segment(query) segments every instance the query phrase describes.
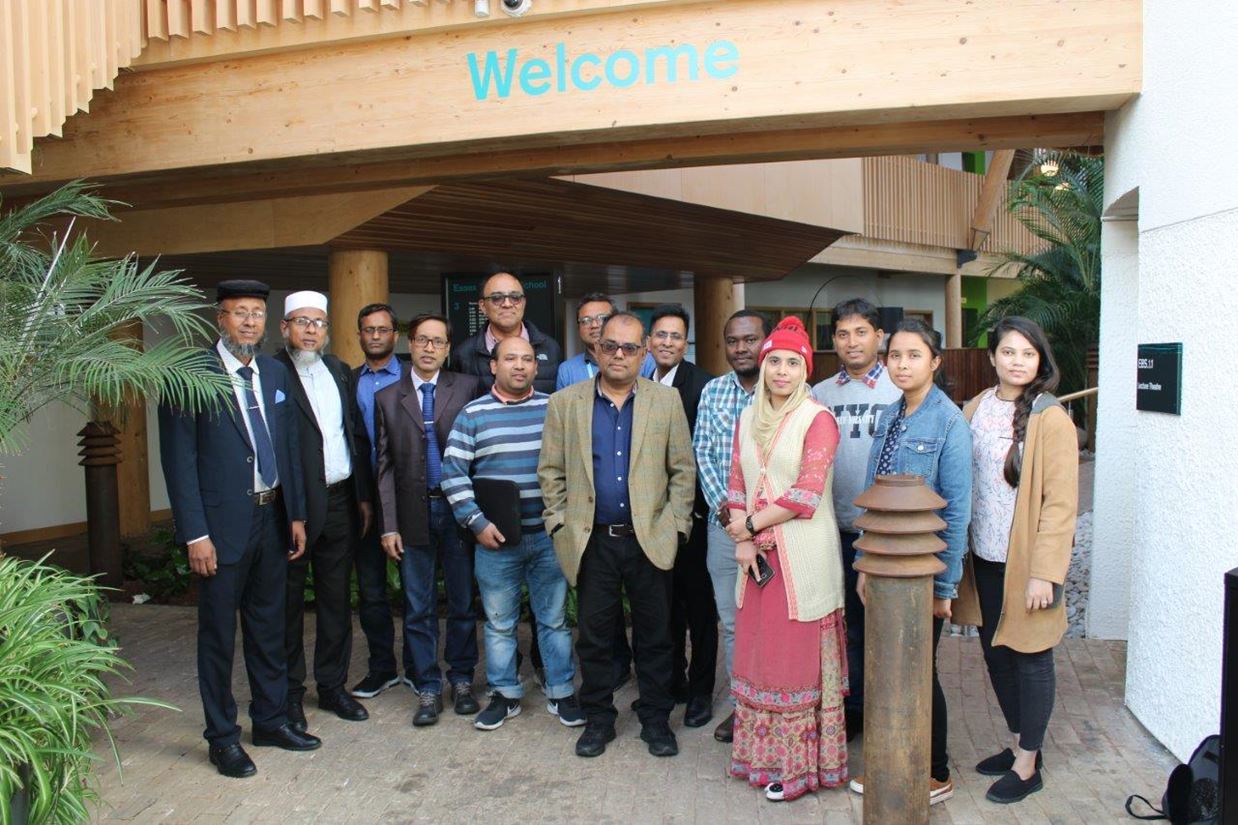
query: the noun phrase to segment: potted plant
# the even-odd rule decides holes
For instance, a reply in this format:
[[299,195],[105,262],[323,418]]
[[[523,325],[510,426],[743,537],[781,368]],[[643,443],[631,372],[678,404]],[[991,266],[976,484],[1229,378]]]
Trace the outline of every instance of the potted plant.
[[106,600],[94,581],[45,563],[0,557],[0,823],[74,823],[88,819],[87,803],[96,798],[89,773],[96,759],[91,741],[98,732],[107,736],[119,767],[119,755],[112,740],[109,718],[130,706],[140,704],[176,709],[171,705],[147,698],[113,698],[107,680],[128,668],[106,626]]

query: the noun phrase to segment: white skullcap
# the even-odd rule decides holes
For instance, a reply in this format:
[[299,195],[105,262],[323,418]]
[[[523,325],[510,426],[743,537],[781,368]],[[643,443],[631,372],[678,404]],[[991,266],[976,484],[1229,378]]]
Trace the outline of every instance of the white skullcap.
[[326,313],[328,306],[327,297],[322,293],[307,290],[292,293],[285,298],[284,315],[285,319],[298,309],[307,308],[319,309]]

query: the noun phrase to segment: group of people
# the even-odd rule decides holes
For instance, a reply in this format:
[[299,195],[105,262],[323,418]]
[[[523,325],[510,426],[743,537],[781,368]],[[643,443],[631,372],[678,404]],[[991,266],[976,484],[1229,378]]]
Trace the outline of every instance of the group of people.
[[[574,750],[582,757],[599,757],[616,735],[615,692],[635,673],[641,738],[655,757],[679,752],[670,715],[683,702],[685,727],[702,727],[713,718],[718,649],[722,648],[732,707],[713,735],[732,746],[728,771],[780,801],[846,783],[863,794],[863,779],[848,773],[847,742],[862,730],[865,576],[855,573],[857,496],[881,474],[917,474],[945,500],[944,569],[934,581],[931,803],[952,795],[946,740],[947,708],[936,674],[936,647],[946,620],[978,625],[990,679],[1015,741],[976,769],[997,777],[988,798],[1011,803],[1042,787],[1040,747],[1054,700],[1053,650],[1067,626],[1060,593],[1069,563],[1076,508],[1077,445],[1073,423],[1051,394],[1059,378],[1045,334],[1025,318],[1004,319],[988,336],[998,383],[960,410],[937,385],[942,354],[938,334],[918,321],[904,321],[886,338],[875,307],[859,298],[835,306],[833,340],[842,368],[812,388],[813,349],[801,322],[789,317],[774,327],[758,312],[740,310],[724,326],[727,373],[715,378],[686,359],[690,318],[678,304],[656,308],[649,326],[602,293],[583,296],[576,317],[583,353],[565,361],[558,343],[524,318],[526,297],[518,278],[501,271],[485,281],[479,305],[488,322],[478,334],[456,344],[448,318],[426,313],[408,322],[409,362],[394,356],[400,322],[390,304],[370,304],[357,317],[365,363],[352,370],[324,351],[329,339],[327,296],[306,290],[287,296],[280,325],[284,345],[274,358],[261,354],[269,291],[260,281],[224,281],[217,290],[219,336],[209,361],[233,379],[235,406],[197,412],[160,407],[160,447],[177,533],[199,578],[198,670],[210,760],[224,776],[252,776],[257,768],[242,747],[231,683],[236,617],[240,613],[254,745],[312,751],[322,742],[307,731],[302,592],[312,569],[317,621],[313,666],[319,708],[355,722],[369,717],[360,701],[403,683],[415,691],[414,727],[438,722],[449,685],[453,711],[489,731],[521,713],[525,696],[517,629],[526,602],[532,627],[528,658],[549,712],[567,727],[583,727]],[[356,569],[359,619],[368,645],[368,673],[349,689],[351,576]],[[397,666],[386,560],[398,562],[403,595],[402,671]],[[474,587],[485,613],[486,692],[473,693],[478,653]],[[446,598],[444,661],[439,663],[438,570]],[[570,586],[576,595],[576,649],[567,619]]]

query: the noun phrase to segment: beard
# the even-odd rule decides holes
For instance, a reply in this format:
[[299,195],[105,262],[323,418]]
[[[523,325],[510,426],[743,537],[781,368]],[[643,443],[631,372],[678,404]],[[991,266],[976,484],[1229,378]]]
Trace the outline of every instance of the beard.
[[756,378],[760,372],[760,366],[759,365],[750,369],[742,370],[735,369],[737,376],[746,379]]
[[321,348],[314,350],[300,349],[291,345],[287,337],[285,337],[285,348],[293,362],[296,366],[304,368],[310,367],[322,360],[322,350],[328,345],[328,340],[324,338],[323,344]]
[[220,339],[225,349],[236,358],[247,360],[251,359],[261,352],[261,348],[265,340],[265,332],[255,344],[242,344],[231,338],[221,326],[218,330]]

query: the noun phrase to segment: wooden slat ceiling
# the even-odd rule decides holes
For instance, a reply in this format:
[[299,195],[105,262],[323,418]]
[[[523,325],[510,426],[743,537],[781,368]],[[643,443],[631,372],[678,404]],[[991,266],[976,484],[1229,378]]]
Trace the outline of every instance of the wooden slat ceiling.
[[807,261],[844,234],[837,230],[559,180],[514,180],[442,185],[339,236],[328,246],[164,257],[164,267],[185,269],[200,285],[209,286],[227,277],[257,277],[279,289],[326,288],[329,248],[382,249],[390,253],[389,278],[392,293],[438,294],[443,273],[486,273],[496,270],[561,275],[563,295],[574,298],[594,290],[616,293],[664,290],[692,286],[696,277],[723,276],[739,281],[777,280]]

